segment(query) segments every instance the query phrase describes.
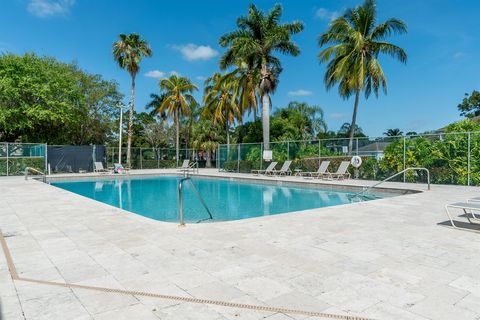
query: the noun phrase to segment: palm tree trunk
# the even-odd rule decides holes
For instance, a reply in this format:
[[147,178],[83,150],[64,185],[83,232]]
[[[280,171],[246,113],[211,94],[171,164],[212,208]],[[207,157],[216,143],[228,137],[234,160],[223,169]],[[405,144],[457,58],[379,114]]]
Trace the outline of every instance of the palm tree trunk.
[[358,109],[360,92],[358,89],[356,92],[354,108],[353,112],[351,125],[350,132],[349,141],[348,154],[351,155],[353,151],[353,140],[355,132],[356,124],[357,111]]
[[131,146],[133,131],[133,112],[134,108],[135,90],[135,76],[132,75],[131,80],[131,95],[129,109],[129,121],[128,128],[127,149],[127,157],[126,161],[129,168],[131,168]]
[[206,153],[207,153],[206,157],[207,155],[206,160],[206,166],[207,168],[211,168],[212,167],[211,160],[211,150],[207,150]]
[[270,116],[270,99],[268,94],[264,93],[262,96],[262,120],[263,136],[264,150],[270,150],[270,122],[269,124]]
[[[263,136],[264,150],[270,150],[270,122],[269,124],[270,116],[270,98],[268,94],[268,86],[267,82],[268,72],[268,68],[265,61],[263,62],[261,68],[261,75],[262,79],[260,83],[260,87],[262,94],[262,120]],[[265,80],[265,84],[263,83]]]
[[230,137],[229,126],[229,122],[230,121],[226,120],[226,128],[227,144],[227,148],[231,147],[230,146]]
[[180,130],[179,121],[178,110],[175,110],[175,114],[174,115],[175,119],[176,133],[176,165],[178,168],[179,164],[179,128]]

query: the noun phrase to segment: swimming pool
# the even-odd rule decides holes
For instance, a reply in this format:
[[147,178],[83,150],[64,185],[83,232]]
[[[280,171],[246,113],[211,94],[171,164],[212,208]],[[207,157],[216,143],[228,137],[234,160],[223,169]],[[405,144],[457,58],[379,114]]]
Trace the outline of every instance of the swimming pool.
[[[351,203],[349,196],[354,193],[341,190],[323,189],[316,187],[304,187],[253,182],[237,181],[229,179],[219,179],[195,177],[192,181],[200,192],[212,214],[212,220],[189,183],[185,183],[183,191],[183,202],[184,220],[191,223],[207,221],[220,221],[235,220],[338,205]],[[58,181],[50,182],[52,185],[98,201],[156,220],[174,222],[179,222],[178,193],[178,183],[181,177],[175,176],[132,177],[128,178],[122,177],[115,177],[96,180]],[[361,200],[369,200],[387,197],[392,194],[374,194]]]

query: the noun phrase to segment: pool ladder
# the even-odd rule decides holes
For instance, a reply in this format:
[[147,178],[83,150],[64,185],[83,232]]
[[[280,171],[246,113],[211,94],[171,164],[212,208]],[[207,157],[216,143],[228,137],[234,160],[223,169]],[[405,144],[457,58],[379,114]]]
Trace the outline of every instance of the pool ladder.
[[208,213],[210,219],[214,219],[213,218],[212,214],[198,190],[192,180],[189,176],[185,176],[180,180],[178,184],[179,202],[179,219],[180,217],[179,227],[184,227],[185,225],[183,217],[183,185],[185,181],[190,181],[191,184],[194,190],[202,204]]
[[40,175],[42,178],[42,182],[46,183],[46,174],[43,172],[35,168],[30,167],[26,167],[24,172],[25,180],[28,180],[28,176],[29,172],[33,172]]
[[430,173],[428,169],[423,167],[409,167],[405,169],[381,181],[371,186],[365,188],[361,191],[351,196],[350,195],[350,199],[358,197],[365,194],[367,192],[383,183],[388,181],[408,171],[425,171],[427,174],[427,180],[428,190],[430,190],[431,189],[430,184]]

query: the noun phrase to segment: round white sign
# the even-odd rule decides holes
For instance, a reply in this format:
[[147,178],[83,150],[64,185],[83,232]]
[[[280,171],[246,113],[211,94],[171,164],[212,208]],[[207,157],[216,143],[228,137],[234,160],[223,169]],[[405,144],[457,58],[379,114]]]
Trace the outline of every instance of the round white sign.
[[353,156],[351,159],[351,165],[355,168],[359,168],[361,166],[362,162],[362,158],[359,156]]

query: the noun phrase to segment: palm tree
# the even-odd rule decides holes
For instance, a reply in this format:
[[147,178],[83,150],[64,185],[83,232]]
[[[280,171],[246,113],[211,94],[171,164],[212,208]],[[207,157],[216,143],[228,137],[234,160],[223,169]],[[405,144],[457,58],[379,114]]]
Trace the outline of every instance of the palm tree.
[[320,63],[328,63],[324,79],[326,88],[330,89],[337,84],[340,96],[346,99],[355,94],[355,101],[352,117],[349,146],[349,153],[352,153],[353,140],[360,94],[363,90],[367,100],[373,90],[377,98],[379,89],[383,88],[384,93],[387,94],[387,81],[378,59],[380,54],[386,54],[398,59],[401,63],[406,63],[408,54],[401,48],[384,40],[392,34],[402,34],[408,31],[405,23],[395,18],[391,18],[380,24],[376,24],[377,12],[374,0],[366,0],[363,5],[346,11],[344,15],[331,22],[327,31],[318,38],[320,47],[330,45],[319,54]]
[[216,125],[212,119],[201,118],[199,122],[195,124],[193,129],[194,137],[193,142],[193,146],[198,149],[206,152],[206,167],[211,168],[212,153],[217,149],[220,142],[223,142],[221,131],[220,131],[217,123]]
[[128,35],[122,34],[119,35],[119,40],[113,43],[112,49],[114,58],[122,69],[126,69],[129,73],[131,77],[131,94],[129,108],[129,122],[128,129],[127,152],[127,165],[130,166],[131,162],[131,150],[133,117],[135,94],[135,78],[140,69],[140,63],[143,56],[148,57],[152,57],[152,51],[147,42],[141,38],[138,34],[133,33]]
[[[345,138],[349,136],[352,130],[352,128],[351,123],[346,122],[342,124],[342,125],[337,133],[337,136],[343,137]],[[365,135],[363,132],[362,128],[355,124],[354,130],[354,135],[358,137],[365,137]]]
[[209,78],[205,82],[205,89],[203,115],[205,117],[211,118],[215,124],[219,123],[226,127],[227,146],[230,144],[230,125],[236,120],[242,120],[242,113],[239,107],[239,97],[237,97],[236,82],[230,77],[225,77],[216,72]]
[[176,137],[176,157],[177,165],[178,167],[179,155],[179,144],[180,122],[180,117],[192,115],[194,109],[198,104],[192,94],[194,91],[198,90],[197,86],[193,84],[190,79],[173,74],[168,78],[164,78],[160,79],[159,84],[161,90],[164,98],[157,110],[160,114],[165,113],[170,117],[173,115],[175,125]]
[[277,52],[294,56],[300,55],[300,50],[298,46],[291,41],[291,36],[303,30],[303,23],[297,22],[280,24],[279,21],[282,14],[282,7],[276,4],[266,15],[256,7],[253,3],[249,8],[248,15],[237,19],[237,30],[226,34],[221,37],[219,43],[223,47],[229,47],[220,60],[220,67],[224,69],[242,62],[249,61],[251,62],[252,73],[258,72],[260,75],[258,86],[261,96],[262,108],[263,139],[265,151],[270,149],[269,123],[270,117],[270,107],[271,103],[270,94],[275,91],[278,81],[278,76],[281,71],[281,65],[280,60],[273,54]]
[[[293,101],[289,103],[288,108],[290,108],[298,111],[301,116],[305,119],[302,123],[301,130],[304,139],[309,138],[318,134],[319,133],[327,131],[327,124],[324,118],[324,112],[322,108],[318,106],[314,105],[310,105],[304,102]],[[308,129],[305,127],[309,127]]]
[[238,98],[239,109],[242,115],[246,112],[250,115],[252,112],[255,122],[257,118],[258,108],[258,101],[257,96],[259,92],[258,84],[260,81],[260,73],[255,70],[252,66],[252,62],[239,61],[235,69],[231,72],[224,75],[224,79],[232,84],[234,93]]
[[385,136],[392,137],[402,136],[403,134],[403,130],[402,132],[399,128],[395,128],[393,129],[389,129],[385,132],[383,133]]

